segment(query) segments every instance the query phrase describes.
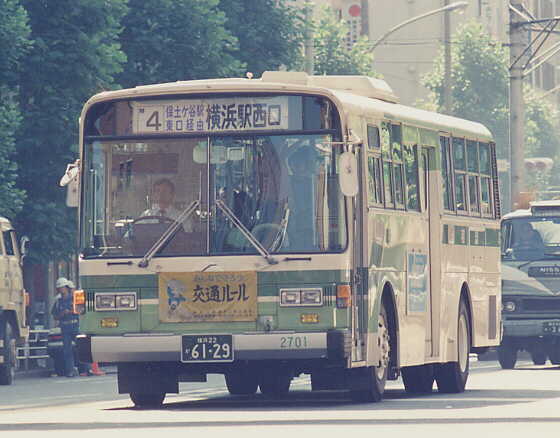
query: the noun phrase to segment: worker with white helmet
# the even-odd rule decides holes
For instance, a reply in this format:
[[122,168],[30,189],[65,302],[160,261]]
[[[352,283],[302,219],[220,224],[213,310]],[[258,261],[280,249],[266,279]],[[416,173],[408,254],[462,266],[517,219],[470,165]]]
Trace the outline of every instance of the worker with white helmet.
[[[61,277],[56,280],[56,287],[58,294],[51,313],[58,322],[60,326],[63,340],[63,351],[65,366],[65,376],[72,377],[78,375],[73,349],[73,344],[79,332],[79,316],[74,312],[73,303],[73,294],[75,287],[73,282],[64,277]],[[85,364],[77,363],[80,374],[87,375],[91,374],[89,367]]]

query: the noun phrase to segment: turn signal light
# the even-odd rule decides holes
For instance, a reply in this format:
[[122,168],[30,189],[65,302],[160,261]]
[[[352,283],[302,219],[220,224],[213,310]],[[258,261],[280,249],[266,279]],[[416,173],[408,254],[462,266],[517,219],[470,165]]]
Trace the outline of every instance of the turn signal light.
[[85,294],[84,290],[76,290],[73,294],[73,312],[76,314],[84,314],[85,312]]
[[338,285],[337,288],[336,301],[338,309],[339,308],[347,308],[350,306],[351,302],[351,296],[352,294],[350,285]]

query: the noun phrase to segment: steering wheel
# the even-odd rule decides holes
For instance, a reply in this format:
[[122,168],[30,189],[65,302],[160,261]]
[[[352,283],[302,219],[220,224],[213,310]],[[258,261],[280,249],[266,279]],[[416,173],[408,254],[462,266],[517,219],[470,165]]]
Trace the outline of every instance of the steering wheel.
[[176,222],[175,220],[165,216],[151,215],[147,216],[142,216],[134,220],[132,223],[134,226],[134,224],[146,221],[156,221],[159,223],[167,223],[171,225],[172,223]]

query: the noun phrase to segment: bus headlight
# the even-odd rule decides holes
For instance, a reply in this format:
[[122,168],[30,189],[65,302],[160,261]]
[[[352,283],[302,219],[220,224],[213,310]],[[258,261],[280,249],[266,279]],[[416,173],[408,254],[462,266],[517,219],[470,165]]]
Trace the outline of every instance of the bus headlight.
[[137,298],[135,292],[125,292],[123,293],[95,293],[95,311],[133,310],[137,310]]
[[502,310],[506,312],[514,312],[516,309],[516,305],[514,301],[506,301],[502,303]]
[[308,288],[304,289],[280,289],[280,306],[319,306],[323,305],[323,293],[322,288]]

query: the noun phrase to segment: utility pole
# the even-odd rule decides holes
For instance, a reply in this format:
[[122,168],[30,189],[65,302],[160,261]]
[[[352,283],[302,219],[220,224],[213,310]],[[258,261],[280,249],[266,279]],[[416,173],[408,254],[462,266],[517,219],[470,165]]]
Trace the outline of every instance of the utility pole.
[[[452,110],[451,76],[451,46],[450,41],[451,37],[450,22],[450,12],[446,10],[443,15],[444,33],[443,37],[444,51],[444,70],[443,93],[443,105],[445,114],[451,114]],[[448,0],[443,0],[443,7],[446,7],[450,4]]]
[[313,10],[314,6],[312,2],[306,2],[304,11],[305,27],[304,55],[305,59],[304,66],[305,64],[305,72],[310,75],[313,75],[314,71],[314,47],[312,23],[313,15]]
[[[523,74],[525,62],[523,55],[526,43],[523,39],[525,32],[521,26],[522,18],[511,9],[509,9],[510,21],[509,29],[510,45],[510,94],[509,98],[510,112],[509,128],[510,136],[510,157],[511,187],[510,191],[511,207],[512,211],[516,209],[520,194],[525,190],[524,159],[525,115],[523,96]],[[518,10],[522,10],[522,5],[520,0],[511,0],[511,6]]]

